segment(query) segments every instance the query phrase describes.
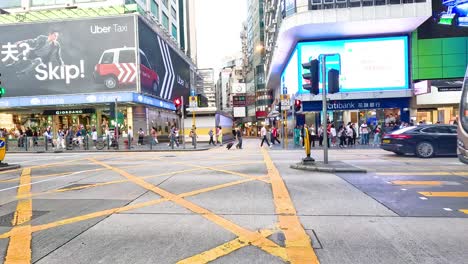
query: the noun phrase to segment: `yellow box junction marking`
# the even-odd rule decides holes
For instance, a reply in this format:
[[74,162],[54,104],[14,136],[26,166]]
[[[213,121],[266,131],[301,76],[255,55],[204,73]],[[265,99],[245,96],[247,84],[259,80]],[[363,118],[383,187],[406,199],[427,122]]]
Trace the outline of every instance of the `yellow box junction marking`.
[[440,181],[392,181],[391,183],[395,185],[424,185],[429,186],[427,185],[434,186],[438,186],[442,185],[442,182]]
[[308,236],[300,222],[286,186],[273,162],[270,157],[268,152],[262,148],[262,151],[271,182],[274,202],[279,221],[279,226],[285,236],[285,240],[286,250],[290,263],[298,263],[311,264],[320,263],[311,245],[310,237]]
[[[242,240],[243,239],[239,237],[235,239],[209,250],[194,256],[185,259],[177,262],[177,264],[202,264],[210,262],[215,260],[221,257],[229,254],[237,250],[250,245],[246,241]],[[263,229],[258,232],[265,238],[279,231],[278,227],[273,229]]]
[[231,232],[242,238],[242,239],[275,256],[279,257],[285,261],[288,260],[283,248],[270,240],[260,235],[259,233],[251,231],[235,224],[227,219],[223,218],[204,208],[186,200],[178,196],[147,182],[142,179],[120,169],[115,168],[97,160],[93,160],[94,163],[99,164],[119,173],[136,184],[161,196],[205,218]]
[[468,214],[468,209],[460,209],[459,211],[465,214]]
[[[32,215],[32,200],[30,199],[19,200],[17,206],[12,222],[13,228],[10,232],[11,234],[5,258],[5,264],[27,263],[31,263],[31,244],[32,234],[30,222]],[[20,185],[18,189],[18,195],[26,195],[30,193],[31,187],[30,183],[31,181],[31,168],[27,168],[22,171],[20,179]]]
[[[163,202],[170,201],[167,199],[156,199],[150,201],[109,209],[75,217],[64,219],[46,224],[32,227],[32,232],[40,231],[56,227],[63,225],[70,224],[91,219],[98,217],[105,216],[113,214],[146,207],[158,204]],[[249,182],[257,180],[266,178],[268,176],[264,176],[256,178],[245,179],[233,182],[222,184],[193,191],[177,195],[183,198],[211,191],[225,188]],[[11,232],[7,232],[0,235],[0,239],[7,238],[11,236]]]
[[420,194],[427,197],[454,197],[461,198],[468,197],[468,192],[419,192],[419,194]]

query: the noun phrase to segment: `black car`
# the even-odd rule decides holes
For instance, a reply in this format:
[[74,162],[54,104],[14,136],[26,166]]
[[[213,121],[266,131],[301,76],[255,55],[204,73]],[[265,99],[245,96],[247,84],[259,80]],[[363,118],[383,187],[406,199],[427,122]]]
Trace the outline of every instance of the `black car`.
[[397,155],[414,154],[422,158],[429,158],[438,155],[456,155],[457,141],[457,127],[453,125],[445,125],[438,124],[434,125],[425,125],[408,127],[397,130],[383,136],[381,144],[382,149],[396,153]]

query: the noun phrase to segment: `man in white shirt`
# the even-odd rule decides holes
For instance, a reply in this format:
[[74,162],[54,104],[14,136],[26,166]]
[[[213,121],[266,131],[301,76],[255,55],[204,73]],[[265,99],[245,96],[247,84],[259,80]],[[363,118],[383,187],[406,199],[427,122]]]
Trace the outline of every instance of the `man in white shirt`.
[[361,140],[361,144],[363,145],[367,145],[368,143],[368,138],[369,132],[368,127],[366,123],[362,123],[360,127]]
[[271,146],[267,138],[267,132],[265,124],[261,129],[260,133],[262,138],[261,145],[262,148],[264,142],[266,141],[267,144],[270,148]]

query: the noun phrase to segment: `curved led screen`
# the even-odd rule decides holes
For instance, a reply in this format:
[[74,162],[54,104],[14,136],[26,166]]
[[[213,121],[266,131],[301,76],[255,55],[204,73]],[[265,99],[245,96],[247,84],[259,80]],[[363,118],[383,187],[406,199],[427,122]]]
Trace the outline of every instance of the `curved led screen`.
[[[340,72],[340,92],[358,92],[392,90],[401,90],[409,88],[408,58],[408,39],[405,35],[395,37],[351,39],[307,42],[301,42],[297,44],[296,50],[292,55],[282,74],[281,79],[282,88],[286,86],[289,94],[302,93],[310,93],[302,88],[304,80],[302,77],[303,70],[301,64],[313,59],[319,59],[322,54],[327,54],[326,61],[326,70],[335,69]],[[322,80],[320,79],[319,87],[322,88]],[[291,78],[292,75],[296,75],[296,79]]]

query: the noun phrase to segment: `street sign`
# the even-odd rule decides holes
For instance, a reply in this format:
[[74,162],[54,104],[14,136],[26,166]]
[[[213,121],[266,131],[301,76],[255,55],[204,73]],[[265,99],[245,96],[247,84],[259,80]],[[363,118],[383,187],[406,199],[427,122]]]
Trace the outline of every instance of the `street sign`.
[[281,94],[280,97],[281,106],[284,107],[289,107],[290,105],[290,95],[288,94]]
[[197,108],[198,106],[197,96],[190,96],[189,99],[189,107],[193,109],[193,108]]
[[3,161],[6,153],[6,139],[2,137],[1,139],[0,137],[0,162]]

